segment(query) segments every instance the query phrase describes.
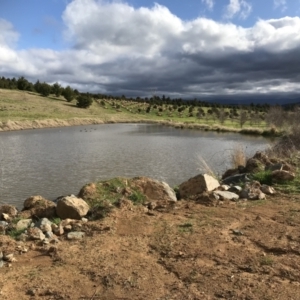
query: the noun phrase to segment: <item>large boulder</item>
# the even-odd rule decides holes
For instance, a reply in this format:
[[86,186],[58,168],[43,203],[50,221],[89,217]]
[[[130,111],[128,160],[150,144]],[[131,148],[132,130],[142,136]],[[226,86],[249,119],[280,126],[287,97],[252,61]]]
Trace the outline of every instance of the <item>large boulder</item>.
[[148,201],[159,201],[176,202],[177,200],[176,195],[174,191],[167,183],[146,177],[136,177],[131,180],[131,185],[140,190],[143,195],[145,195]]
[[272,180],[276,182],[281,181],[291,181],[295,179],[295,173],[289,171],[281,170],[276,170],[271,173],[272,179]]
[[66,218],[75,219],[80,219],[85,216],[88,212],[89,210],[89,206],[84,200],[73,195],[69,196],[62,197],[58,200],[56,208],[56,212],[58,216],[62,219],[68,219]]
[[189,196],[201,194],[204,192],[209,192],[214,190],[220,186],[220,184],[218,180],[207,174],[200,174],[196,176],[183,183],[179,185],[179,191],[180,197],[185,198],[189,197]]
[[38,196],[34,196],[27,198],[24,202],[23,207],[24,207],[21,213],[20,214],[21,217],[26,218],[36,217],[39,218],[52,218],[56,216],[56,204],[52,201],[46,199],[41,196],[37,195]]

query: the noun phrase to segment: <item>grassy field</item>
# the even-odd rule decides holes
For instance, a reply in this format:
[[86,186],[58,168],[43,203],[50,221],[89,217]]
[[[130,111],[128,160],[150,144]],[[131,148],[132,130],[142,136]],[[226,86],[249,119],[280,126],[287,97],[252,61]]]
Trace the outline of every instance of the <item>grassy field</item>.
[[208,113],[209,108],[203,108],[206,117],[198,118],[196,108],[191,114],[186,106],[181,113],[174,109],[169,105],[156,106],[152,106],[151,110],[147,112],[148,103],[131,102],[123,100],[97,100],[87,109],[81,109],[76,106],[76,101],[68,102],[62,97],[58,98],[54,96],[47,97],[43,97],[36,93],[25,91],[0,89],[0,130],[13,130],[35,128],[66,126],[74,125],[126,122],[151,122],[160,123],[173,126],[180,128],[188,128],[208,130],[226,131],[230,131],[259,134],[270,133],[270,130],[262,119],[254,124],[254,123],[248,120],[241,128],[238,118],[226,119],[223,123],[215,117]]

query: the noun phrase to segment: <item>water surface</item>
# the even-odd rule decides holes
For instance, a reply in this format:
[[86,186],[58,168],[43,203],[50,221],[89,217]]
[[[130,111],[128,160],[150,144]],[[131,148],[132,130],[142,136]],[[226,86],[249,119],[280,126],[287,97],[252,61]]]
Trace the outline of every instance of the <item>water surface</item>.
[[28,197],[34,195],[41,195],[46,198],[52,200],[62,195],[77,194],[82,186],[91,181],[108,179],[118,176],[132,177],[137,176],[146,176],[165,181],[174,186],[200,173],[205,171],[199,157],[203,158],[215,173],[220,174],[230,166],[230,155],[232,150],[238,144],[243,144],[248,155],[253,155],[256,151],[264,149],[269,145],[270,141],[262,137],[251,136],[229,133],[208,132],[188,129],[177,129],[167,126],[143,124],[107,124],[103,125],[80,126],[45,129],[41,129],[0,133],[0,202],[12,204],[21,207],[24,200]]

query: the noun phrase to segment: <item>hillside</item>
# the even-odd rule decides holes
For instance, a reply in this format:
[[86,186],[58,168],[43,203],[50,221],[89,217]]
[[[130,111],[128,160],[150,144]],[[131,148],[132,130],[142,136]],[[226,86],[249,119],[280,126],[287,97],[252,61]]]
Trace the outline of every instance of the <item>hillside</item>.
[[0,131],[50,127],[123,122],[151,122],[160,123],[173,126],[180,128],[184,127],[188,128],[210,130],[241,132],[259,134],[270,134],[270,128],[266,126],[264,119],[264,112],[247,110],[237,108],[221,110],[215,107],[196,107],[185,105],[178,106],[174,103],[173,105],[163,104],[154,105],[144,102],[132,101],[121,99],[95,99],[92,105],[86,109],[81,109],[76,106],[76,99],[69,103],[62,97],[55,97],[54,95],[47,97],[43,97],[36,93],[25,91],[0,89]]

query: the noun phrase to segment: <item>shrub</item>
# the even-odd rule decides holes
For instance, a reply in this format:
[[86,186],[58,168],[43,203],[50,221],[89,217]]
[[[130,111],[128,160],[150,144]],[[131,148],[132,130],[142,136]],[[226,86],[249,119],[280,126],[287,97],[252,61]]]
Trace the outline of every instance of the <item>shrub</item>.
[[242,145],[238,144],[240,145],[236,145],[234,149],[232,151],[231,156],[231,160],[232,166],[233,168],[237,168],[239,166],[245,166],[246,164],[246,156],[245,151]]
[[88,108],[93,102],[93,100],[90,95],[79,95],[77,98],[77,107],[82,108]]

